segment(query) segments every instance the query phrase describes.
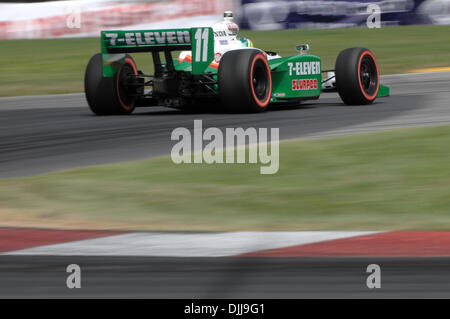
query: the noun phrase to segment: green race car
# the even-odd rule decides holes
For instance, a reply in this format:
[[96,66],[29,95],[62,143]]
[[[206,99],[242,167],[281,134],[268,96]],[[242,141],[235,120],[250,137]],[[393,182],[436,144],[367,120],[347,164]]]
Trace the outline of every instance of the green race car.
[[[102,52],[93,56],[88,64],[85,75],[85,93],[90,108],[96,115],[129,114],[137,107],[150,106],[164,106],[176,108],[188,108],[202,105],[213,108],[221,107],[227,112],[261,112],[266,110],[269,105],[286,104],[294,105],[306,100],[317,100],[323,91],[337,91],[345,104],[352,105],[360,105],[372,103],[376,98],[389,95],[389,88],[380,85],[379,69],[373,53],[366,48],[351,48],[342,51],[337,58],[335,70],[323,70],[320,57],[308,54],[309,45],[297,45],[298,54],[290,57],[281,57],[277,53],[253,48],[253,44],[250,40],[237,37],[239,29],[232,19],[232,14],[226,11],[225,20],[211,27],[200,27],[196,28],[136,31],[102,31],[101,36],[101,44]],[[139,70],[129,53],[148,52],[152,54],[155,74],[148,75]],[[181,51],[178,58],[174,58],[174,51]]]

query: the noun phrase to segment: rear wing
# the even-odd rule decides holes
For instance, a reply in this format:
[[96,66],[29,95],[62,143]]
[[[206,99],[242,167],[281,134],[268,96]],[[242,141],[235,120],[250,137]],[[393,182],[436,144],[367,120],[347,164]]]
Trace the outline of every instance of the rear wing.
[[103,61],[103,77],[113,77],[125,62],[126,53],[145,52],[152,52],[154,63],[161,65],[160,56],[160,52],[165,52],[166,65],[172,63],[171,52],[186,50],[192,51],[192,74],[202,74],[214,59],[214,39],[213,28],[207,28],[173,29],[136,31],[101,31],[101,41]]

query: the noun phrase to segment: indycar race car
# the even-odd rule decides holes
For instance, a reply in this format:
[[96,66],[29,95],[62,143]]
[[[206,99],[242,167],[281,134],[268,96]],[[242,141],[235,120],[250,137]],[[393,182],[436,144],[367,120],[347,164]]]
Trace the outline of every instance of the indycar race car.
[[[101,31],[101,44],[102,52],[94,55],[88,63],[85,75],[85,93],[90,108],[96,115],[129,114],[137,107],[146,106],[164,106],[176,108],[186,108],[198,105],[205,105],[212,108],[220,106],[231,112],[264,112],[270,104],[297,104],[301,101],[318,99],[323,91],[337,91],[345,104],[352,105],[360,105],[372,103],[378,97],[389,95],[389,88],[380,85],[379,69],[373,53],[366,48],[352,48],[341,51],[336,61],[335,70],[322,70],[321,58],[307,53],[310,46],[306,44],[297,46],[298,54],[290,57],[281,57],[277,53],[253,48],[253,44],[249,39],[238,38],[239,26],[233,22],[232,12],[225,12],[224,20],[211,27],[137,31]],[[139,70],[134,60],[128,53],[151,52],[154,65],[154,74],[148,75]],[[173,57],[173,51],[181,51],[177,59]],[[325,80],[322,74],[327,74]]]

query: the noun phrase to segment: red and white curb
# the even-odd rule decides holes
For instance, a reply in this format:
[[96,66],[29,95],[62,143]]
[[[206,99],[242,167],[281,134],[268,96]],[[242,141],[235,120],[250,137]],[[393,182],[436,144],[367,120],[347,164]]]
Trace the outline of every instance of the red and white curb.
[[[90,256],[143,256],[176,257],[216,257],[233,256],[250,253],[293,246],[309,244],[372,234],[375,232],[318,231],[304,232],[239,232],[205,233],[155,232],[116,233],[40,230],[31,230],[27,235],[27,230],[13,229],[0,229],[0,247],[3,253],[17,255]],[[17,233],[16,238],[22,241],[22,248],[9,238]],[[6,243],[2,243],[2,238],[6,238],[1,233],[7,231]],[[26,247],[27,236],[30,246]]]
[[143,256],[166,257],[229,257],[233,256],[252,257],[389,257],[417,257],[450,256],[450,232],[375,232],[353,231],[315,231],[293,232],[233,232],[211,233],[167,232],[136,232],[132,233],[100,231],[85,231],[0,228],[0,255],[92,256]]

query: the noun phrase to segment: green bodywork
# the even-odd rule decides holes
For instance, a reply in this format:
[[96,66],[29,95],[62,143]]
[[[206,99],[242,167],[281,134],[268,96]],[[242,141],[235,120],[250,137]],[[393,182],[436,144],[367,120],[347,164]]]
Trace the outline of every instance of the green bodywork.
[[[173,29],[138,31],[102,31],[101,40],[103,60],[103,77],[113,77],[125,62],[126,54],[136,52],[151,52],[156,53],[165,52],[170,54],[174,51],[192,51],[192,61],[181,61],[175,60],[174,65],[175,70],[190,73],[194,75],[209,74],[217,81],[218,66],[214,64],[214,34],[212,28],[193,28],[189,29]],[[278,58],[269,60],[272,79],[272,103],[285,100],[300,99],[315,99],[319,97],[322,91],[322,72],[321,59],[317,56],[306,54],[301,54],[293,56]],[[388,96],[390,92],[388,87],[380,85],[379,97]],[[164,68],[167,62],[162,62]],[[218,85],[214,86],[218,91]]]
[[386,97],[390,96],[390,88],[386,86],[380,84],[379,91],[377,95],[377,97]]
[[193,28],[189,29],[171,29],[159,30],[137,31],[102,31],[101,38],[103,61],[103,77],[113,77],[125,62],[126,53],[145,52],[154,52],[158,53],[164,51],[170,52],[184,50],[192,50],[193,60],[192,67],[190,71],[194,74],[202,74],[206,72],[210,64],[214,59],[214,34],[212,28]]
[[305,54],[295,56],[273,59],[268,62],[271,69],[272,79],[272,102],[276,102],[280,100],[304,98],[315,98],[320,96],[322,89],[321,84],[322,80],[321,65],[321,61],[319,57],[312,55]]

